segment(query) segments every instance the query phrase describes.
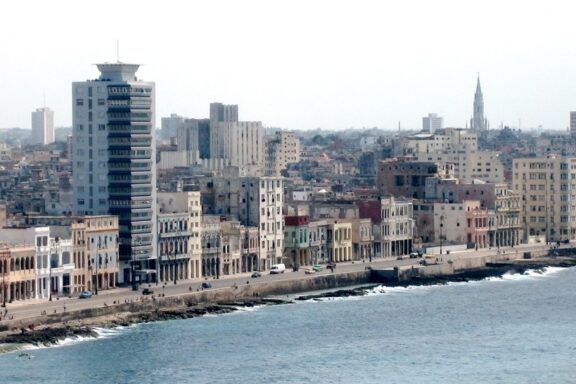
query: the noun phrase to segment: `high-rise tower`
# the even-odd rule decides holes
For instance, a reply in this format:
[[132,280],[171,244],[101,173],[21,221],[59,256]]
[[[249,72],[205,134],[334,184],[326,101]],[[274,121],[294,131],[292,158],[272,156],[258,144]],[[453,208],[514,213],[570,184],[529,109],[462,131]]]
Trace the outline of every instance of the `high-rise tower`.
[[49,144],[54,142],[54,112],[48,108],[44,107],[45,108],[39,108],[31,114],[32,128],[32,142],[36,144]]
[[488,129],[488,122],[484,115],[484,105],[482,91],[481,89],[479,76],[478,74],[476,92],[475,92],[473,108],[473,116],[470,122],[470,126],[472,130],[479,131],[483,131]]
[[156,182],[154,133],[155,111],[155,87],[153,82],[141,82],[136,76],[139,64],[112,63],[97,64],[100,74],[99,79],[73,83],[73,152],[74,208],[78,214],[110,214],[119,216],[120,283],[150,280],[155,278],[146,272],[156,270]]

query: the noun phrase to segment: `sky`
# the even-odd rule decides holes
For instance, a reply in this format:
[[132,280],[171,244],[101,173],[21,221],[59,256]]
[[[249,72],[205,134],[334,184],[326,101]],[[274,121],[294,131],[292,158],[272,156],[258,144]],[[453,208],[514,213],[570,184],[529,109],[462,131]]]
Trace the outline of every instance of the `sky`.
[[504,125],[526,128],[565,129],[569,124],[569,112],[576,109],[576,5],[570,1],[388,0],[320,0],[164,1],[102,0],[97,2],[10,0],[3,2],[0,17],[0,128],[30,127],[30,113],[44,104],[55,111],[55,126],[71,126],[71,82],[97,78],[98,72],[93,63],[117,61],[117,40],[120,61],[144,64],[137,73],[141,79],[155,82],[157,120],[172,113],[195,118],[208,117],[210,102],[238,104],[240,120],[262,121],[265,126],[292,129],[343,129],[367,127],[421,129],[422,117],[432,112],[444,117],[444,126],[465,127],[471,116],[477,73],[480,73],[486,113],[492,129]]

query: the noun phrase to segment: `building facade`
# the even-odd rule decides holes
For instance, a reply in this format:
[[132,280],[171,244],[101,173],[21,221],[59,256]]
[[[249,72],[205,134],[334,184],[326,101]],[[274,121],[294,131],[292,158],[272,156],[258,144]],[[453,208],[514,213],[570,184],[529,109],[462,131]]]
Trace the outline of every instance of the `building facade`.
[[155,193],[156,179],[154,131],[155,111],[154,103],[155,88],[154,83],[141,81],[136,76],[138,64],[111,63],[97,65],[101,75],[97,80],[73,83],[73,140],[74,154],[73,171],[74,203],[75,212],[81,214],[110,214],[119,216],[119,245],[122,281],[136,281],[144,274],[135,271],[156,271],[156,200]]
[[425,132],[434,133],[435,131],[443,128],[443,118],[434,113],[429,113],[428,116],[423,117],[422,130]]
[[576,239],[576,158],[557,155],[549,155],[545,157],[533,158],[519,158],[513,160],[513,189],[520,194],[521,198],[520,210],[521,224],[524,230],[524,239],[529,242],[537,241],[548,242],[571,240]]
[[31,114],[32,130],[32,142],[36,144],[43,144],[45,145],[54,142],[54,112],[48,108],[44,107],[45,108],[39,108]]

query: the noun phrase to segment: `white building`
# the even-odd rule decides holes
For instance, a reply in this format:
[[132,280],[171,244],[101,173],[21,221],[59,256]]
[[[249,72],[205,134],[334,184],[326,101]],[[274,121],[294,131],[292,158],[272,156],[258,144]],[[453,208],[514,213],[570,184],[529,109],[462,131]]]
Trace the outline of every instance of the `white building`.
[[424,133],[407,137],[402,144],[402,154],[414,156],[419,161],[429,161],[439,163],[453,164],[454,177],[465,183],[471,183],[476,179],[491,183],[504,183],[504,168],[496,151],[482,151],[478,149],[478,142],[477,133],[467,129],[445,128],[432,134]]
[[422,130],[426,132],[433,133],[437,130],[442,129],[443,127],[443,118],[434,113],[429,113],[427,117],[423,117],[423,121]]
[[238,107],[235,105],[225,105],[218,103],[211,103],[210,108],[210,159],[224,159],[225,165],[238,167],[242,176],[261,176],[264,166],[264,140],[262,122],[244,122],[238,121]]
[[381,257],[395,257],[409,254],[412,250],[413,234],[415,222],[413,218],[413,204],[411,201],[397,200],[393,197],[381,198],[381,205],[380,244]]
[[113,63],[97,64],[100,74],[99,79],[73,83],[73,138],[74,144],[73,165],[75,212],[81,214],[110,214],[119,216],[119,247],[122,276],[130,275],[133,282],[136,276],[146,275],[145,271],[155,271],[156,245],[156,180],[154,128],[155,114],[155,83],[141,81],[136,76],[139,64]]
[[49,144],[54,142],[54,112],[48,108],[44,107],[45,108],[39,108],[31,114],[32,128],[32,142],[36,144]]
[[158,192],[158,225],[159,229],[158,238],[158,274],[160,282],[173,281],[191,279],[197,279],[201,277],[201,217],[200,192]]

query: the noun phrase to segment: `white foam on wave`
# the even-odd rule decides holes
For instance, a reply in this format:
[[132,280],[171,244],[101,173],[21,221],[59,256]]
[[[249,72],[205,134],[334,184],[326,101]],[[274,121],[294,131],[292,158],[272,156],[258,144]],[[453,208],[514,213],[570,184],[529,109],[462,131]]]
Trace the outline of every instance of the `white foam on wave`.
[[532,280],[544,278],[562,271],[566,269],[561,267],[546,267],[542,269],[534,269],[528,270],[523,273],[516,273],[512,272],[506,273],[500,277],[491,277],[484,280],[487,281],[513,281]]

